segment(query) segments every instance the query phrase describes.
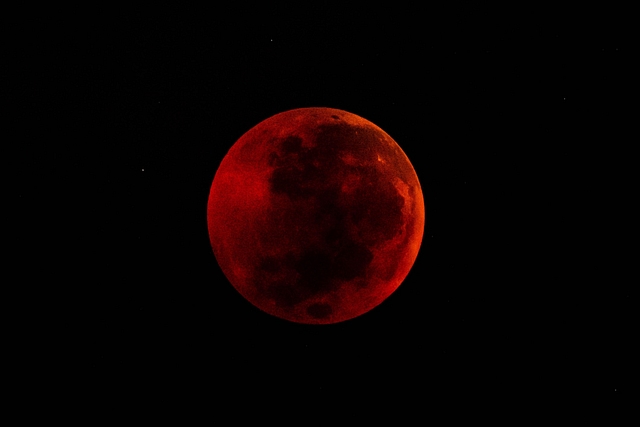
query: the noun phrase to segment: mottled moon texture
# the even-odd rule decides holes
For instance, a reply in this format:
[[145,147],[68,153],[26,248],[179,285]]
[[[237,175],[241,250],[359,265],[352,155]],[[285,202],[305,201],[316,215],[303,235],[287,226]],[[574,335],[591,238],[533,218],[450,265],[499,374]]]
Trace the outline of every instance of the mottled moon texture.
[[376,125],[352,113],[331,108],[302,108],[281,113],[263,121],[251,129],[234,144],[222,161],[212,183],[208,203],[208,229],[213,252],[224,274],[241,295],[264,312],[294,322],[308,324],[332,324],[357,317],[377,306],[397,289],[409,272],[417,256],[422,239],[425,220],[424,200],[417,176],[408,158],[395,141]]

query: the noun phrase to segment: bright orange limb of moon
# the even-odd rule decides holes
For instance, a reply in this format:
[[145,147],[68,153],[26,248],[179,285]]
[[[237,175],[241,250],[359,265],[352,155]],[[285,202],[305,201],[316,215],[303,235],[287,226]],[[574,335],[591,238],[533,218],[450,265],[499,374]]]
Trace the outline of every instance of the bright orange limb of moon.
[[341,110],[326,108],[302,108],[281,113],[261,122],[241,137],[231,148],[222,161],[212,183],[208,204],[208,227],[212,249],[223,272],[240,294],[264,312],[294,322],[312,324],[336,323],[356,317],[376,307],[398,288],[414,263],[422,240],[425,218],[424,200],[417,176],[408,158],[395,141],[376,125],[356,115]]

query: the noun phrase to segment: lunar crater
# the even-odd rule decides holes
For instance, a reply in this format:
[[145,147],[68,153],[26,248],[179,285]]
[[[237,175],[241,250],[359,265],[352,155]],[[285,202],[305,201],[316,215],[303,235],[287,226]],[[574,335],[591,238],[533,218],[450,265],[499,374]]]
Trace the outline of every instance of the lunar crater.
[[333,310],[330,304],[324,303],[315,303],[310,305],[307,309],[307,313],[314,318],[319,319],[327,318],[332,314]]

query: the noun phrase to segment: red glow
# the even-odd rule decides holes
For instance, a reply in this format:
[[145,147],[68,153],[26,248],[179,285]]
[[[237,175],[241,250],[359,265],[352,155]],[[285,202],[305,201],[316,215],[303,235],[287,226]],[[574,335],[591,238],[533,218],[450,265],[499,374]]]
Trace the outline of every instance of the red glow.
[[325,108],[306,108],[281,113],[258,124],[239,139],[222,161],[212,184],[208,204],[208,224],[212,248],[222,270],[234,287],[255,306],[268,313],[294,322],[323,324],[339,322],[359,316],[377,306],[401,284],[415,261],[421,243],[425,217],[423,197],[417,176],[405,154],[390,136],[372,123],[345,111]]

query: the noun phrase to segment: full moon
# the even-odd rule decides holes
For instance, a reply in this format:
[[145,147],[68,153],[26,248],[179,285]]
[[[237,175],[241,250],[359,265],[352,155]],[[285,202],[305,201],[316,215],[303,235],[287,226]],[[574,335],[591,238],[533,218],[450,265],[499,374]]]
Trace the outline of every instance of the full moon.
[[243,135],[229,150],[217,170],[211,186],[207,209],[208,232],[214,255],[224,274],[239,293],[257,308],[281,319],[304,324],[329,324],[345,321],[362,315],[380,304],[399,287],[409,272],[416,258],[422,241],[425,219],[424,199],[417,175],[409,160],[398,144],[378,126],[359,116],[342,110],[327,108],[302,108],[281,113],[262,121]]

